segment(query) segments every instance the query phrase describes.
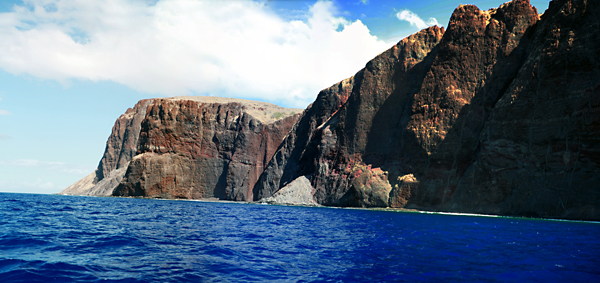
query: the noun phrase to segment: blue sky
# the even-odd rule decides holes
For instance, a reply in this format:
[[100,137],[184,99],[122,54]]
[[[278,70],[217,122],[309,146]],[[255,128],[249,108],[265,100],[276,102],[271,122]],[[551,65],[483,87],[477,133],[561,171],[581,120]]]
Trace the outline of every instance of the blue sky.
[[[484,10],[501,5],[504,0],[440,1],[431,0],[381,1],[372,0],[294,1],[263,0],[259,1],[150,1],[29,0],[25,1],[0,1],[0,192],[56,193],[93,171],[99,162],[115,119],[140,99],[184,95],[204,95],[234,97],[266,101],[285,106],[304,108],[315,99],[319,90],[354,74],[370,59],[390,47],[399,40],[431,24],[446,26],[453,10],[460,4],[474,4]],[[531,1],[541,14],[548,7],[548,1]]]

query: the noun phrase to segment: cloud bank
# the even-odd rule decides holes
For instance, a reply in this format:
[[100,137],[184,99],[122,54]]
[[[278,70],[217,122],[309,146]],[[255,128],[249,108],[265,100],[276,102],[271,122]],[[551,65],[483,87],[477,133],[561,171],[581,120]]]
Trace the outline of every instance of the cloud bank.
[[420,30],[421,30],[428,27],[428,26],[439,25],[438,21],[434,18],[428,18],[430,19],[426,22],[420,18],[417,14],[414,13],[409,10],[405,9],[397,13],[396,15],[399,20],[408,21],[411,25],[416,27]]
[[336,15],[336,8],[332,2],[317,2],[306,11],[303,20],[285,20],[272,11],[266,3],[246,1],[188,1],[184,0],[160,1],[152,5],[139,1],[116,0],[110,1],[73,0],[69,1],[47,0],[27,0],[25,6],[15,6],[12,12],[0,14],[0,68],[15,74],[27,74],[40,78],[67,82],[72,79],[118,82],[139,91],[165,96],[184,95],[208,95],[260,99],[289,106],[304,107],[313,101],[318,91],[352,75],[364,66],[366,62],[390,46],[373,36],[360,20],[352,22]]

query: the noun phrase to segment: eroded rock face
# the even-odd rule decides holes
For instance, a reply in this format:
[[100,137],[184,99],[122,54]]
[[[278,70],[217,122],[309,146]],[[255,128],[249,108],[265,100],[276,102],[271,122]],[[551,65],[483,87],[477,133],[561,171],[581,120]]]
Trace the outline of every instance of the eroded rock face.
[[113,192],[113,196],[134,196],[195,199],[202,198],[215,198],[229,200],[252,200],[252,189],[258,178],[278,147],[293,125],[299,114],[293,115],[269,124],[264,124],[259,120],[247,113],[243,104],[234,102],[224,104],[218,103],[204,103],[200,101],[186,100],[155,99],[148,107],[146,116],[141,125],[137,155],[132,159],[126,174],[120,184]]
[[594,32],[600,24],[600,7],[583,0],[552,1],[549,8],[541,18],[527,0],[514,0],[496,9],[482,11],[471,5],[462,5],[454,11],[447,30],[431,27],[403,40],[371,61],[348,82],[343,93],[351,94],[335,101],[346,101],[334,109],[321,106],[340,96],[325,94],[342,93],[336,86],[322,92],[296,125],[255,186],[255,196],[268,196],[297,176],[311,176],[316,201],[325,205],[348,206],[385,206],[500,214],[523,215],[599,219],[600,195],[599,177],[600,99],[600,39]]
[[107,141],[105,150],[102,158],[95,172],[70,186],[61,192],[61,194],[74,195],[103,196],[110,196],[113,190],[123,178],[130,160],[134,157],[137,151],[138,140],[141,128],[141,121],[145,118],[147,107],[152,101],[148,99],[139,101],[133,108],[130,108],[116,120],[111,133]]
[[514,79],[490,112],[490,119],[484,126],[479,139],[479,151],[472,164],[465,173],[459,186],[449,202],[442,207],[448,209],[492,213],[600,220],[600,40],[594,27],[600,27],[600,7],[595,3],[573,0],[569,1],[552,1],[538,24],[532,28],[528,35],[528,54]]
[[415,95],[410,118],[405,129],[410,136],[414,136],[416,145],[411,151],[420,153],[419,157],[411,160],[416,170],[412,171],[401,168],[402,174],[415,173],[420,184],[408,203],[417,206],[430,207],[445,203],[454,193],[461,182],[461,178],[476,157],[482,128],[490,121],[490,115],[498,100],[506,91],[515,78],[525,60],[529,46],[525,32],[537,23],[539,17],[536,9],[530,5],[528,1],[516,0],[485,12],[472,5],[459,6],[452,15],[446,34],[438,46],[439,50],[429,71],[424,78],[420,89]]
[[310,106],[294,128],[257,184],[255,196],[267,196],[298,176],[311,175],[311,182],[317,191],[314,196],[317,202],[325,205],[344,206],[362,204],[355,199],[371,194],[366,191],[352,187],[353,177],[357,172],[356,166],[368,167],[360,160],[362,156],[353,154],[364,150],[370,135],[383,133],[388,128],[395,128],[398,122],[395,118],[377,115],[377,110],[384,105],[394,105],[388,113],[392,115],[401,114],[403,109],[394,104],[407,104],[410,100],[408,93],[414,92],[419,83],[415,79],[426,70],[430,60],[423,61],[440,40],[444,31],[437,27],[431,27],[403,40],[368,63],[366,68],[360,71],[353,77],[322,91],[315,102]]
[[231,200],[252,200],[252,187],[277,148],[300,114],[302,110],[284,108],[267,103],[239,99],[206,97],[177,97],[173,98],[141,100],[133,109],[129,109],[115,123],[102,159],[96,171],[63,191],[63,194],[107,196],[135,196],[173,198],[215,198]]
[[[363,153],[369,148],[387,155],[401,150],[369,143],[389,134],[407,120],[404,116],[415,92],[419,86],[419,78],[425,73],[432,61],[431,56],[427,56],[440,41],[444,32],[443,28],[431,27],[401,41],[396,45],[378,56],[352,78],[321,92],[315,102],[309,107],[292,132],[284,142],[256,186],[257,195],[268,195],[298,176],[311,175],[311,181],[316,190],[314,197],[319,204],[338,206],[387,206],[388,198],[381,190],[389,193],[391,189],[386,173],[363,162]],[[377,110],[385,108],[385,113]]]
[[299,161],[305,155],[304,150],[308,147],[309,143],[316,139],[315,135],[321,134],[322,128],[346,102],[351,93],[355,78],[351,77],[336,84],[320,92],[316,101],[309,106],[293,127],[288,136],[283,141],[281,145],[260,177],[253,190],[254,200],[259,200],[263,198],[272,196],[277,190],[291,182],[298,177],[304,175],[303,172],[310,172],[311,170],[305,168],[306,164]]
[[133,109],[129,109],[117,119],[107,142],[106,149],[96,172],[96,183],[106,177],[114,170],[121,168],[131,160],[136,155],[142,120],[145,118],[147,108],[153,101],[149,99],[138,101]]

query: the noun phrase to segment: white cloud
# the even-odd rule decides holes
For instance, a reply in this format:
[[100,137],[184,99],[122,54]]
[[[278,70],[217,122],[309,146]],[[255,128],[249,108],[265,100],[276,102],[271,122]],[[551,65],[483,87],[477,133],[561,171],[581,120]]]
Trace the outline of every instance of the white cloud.
[[426,22],[420,18],[417,14],[414,13],[409,10],[405,9],[397,13],[396,15],[399,20],[408,21],[411,25],[416,27],[420,30],[429,27],[427,26],[439,25],[438,21],[434,18],[428,18],[430,19]]
[[370,34],[368,28],[360,21],[351,22],[336,16],[333,2],[316,2],[306,13],[304,21],[282,19],[263,3],[247,1],[189,1],[183,0],[159,1],[154,5],[146,5],[139,1],[31,0],[26,2],[31,8],[17,7],[13,12],[0,14],[0,67],[14,74],[29,74],[39,78],[52,79],[64,82],[73,79],[114,81],[144,92],[167,96],[191,94],[253,98],[303,107],[314,100],[318,91],[352,75],[364,66],[366,62],[390,46]]
[[7,135],[0,133],[0,140],[6,140],[11,139],[11,137]]
[[69,164],[62,162],[53,162],[43,161],[32,159],[20,159],[16,160],[10,160],[6,161],[0,160],[0,166],[21,167],[39,168],[52,171],[70,174],[77,175],[85,175],[94,170],[93,166],[89,166],[75,165]]
[[0,109],[0,116],[5,115],[11,115],[13,114],[8,111]]

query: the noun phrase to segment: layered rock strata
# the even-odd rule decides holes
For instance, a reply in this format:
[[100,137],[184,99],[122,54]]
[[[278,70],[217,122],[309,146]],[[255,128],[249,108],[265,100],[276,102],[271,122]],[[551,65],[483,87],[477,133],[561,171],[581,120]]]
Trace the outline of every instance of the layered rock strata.
[[302,110],[283,108],[267,103],[237,99],[206,97],[179,97],[177,98],[155,99],[140,101],[134,108],[129,110],[118,119],[108,140],[106,150],[96,172],[63,191],[64,194],[133,196],[173,198],[214,198],[230,200],[245,200],[252,199],[252,187],[275,151],[294,123]]
[[583,0],[554,0],[541,18],[527,0],[514,0],[496,9],[482,11],[472,5],[462,5],[454,11],[446,31],[437,27],[430,27],[403,40],[371,61],[352,78],[323,91],[296,124],[255,186],[255,199],[269,196],[299,176],[309,176],[317,203],[334,206],[399,207],[496,214],[587,219],[600,220],[600,145],[599,140],[600,102],[600,39],[595,32],[600,23],[600,7]]

